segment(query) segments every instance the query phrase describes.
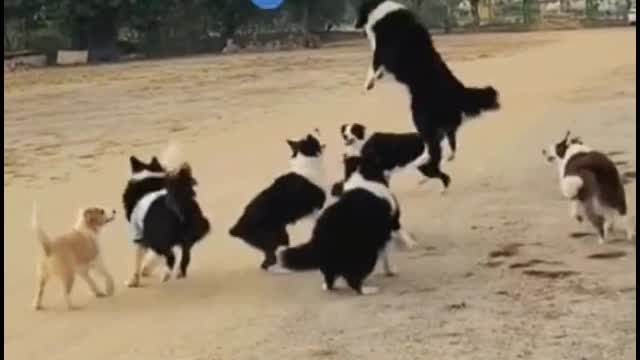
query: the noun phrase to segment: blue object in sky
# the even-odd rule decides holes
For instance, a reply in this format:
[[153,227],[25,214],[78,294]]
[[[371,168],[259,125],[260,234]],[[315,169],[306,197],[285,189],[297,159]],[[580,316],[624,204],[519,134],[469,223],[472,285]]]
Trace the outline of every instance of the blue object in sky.
[[253,4],[262,9],[266,10],[270,10],[275,9],[281,6],[284,2],[284,0],[251,0]]

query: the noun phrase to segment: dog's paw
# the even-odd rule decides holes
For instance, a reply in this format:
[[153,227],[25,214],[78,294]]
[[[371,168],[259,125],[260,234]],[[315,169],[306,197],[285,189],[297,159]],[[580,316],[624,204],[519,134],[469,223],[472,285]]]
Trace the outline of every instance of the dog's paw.
[[44,309],[44,307],[39,303],[35,302],[31,304],[33,305],[32,306],[33,310],[38,311],[40,311]]
[[384,275],[387,277],[395,277],[399,274],[398,273],[397,269],[393,268],[391,269],[385,270]]
[[360,294],[363,295],[371,295],[379,293],[379,288],[372,286],[363,286],[360,291]]
[[104,292],[100,291],[98,291],[94,293],[95,297],[98,298],[105,298],[107,296]]
[[179,272],[176,277],[176,279],[183,279],[187,277],[185,276],[187,276],[185,272]]
[[140,275],[142,277],[150,277],[152,274],[152,270],[146,267],[142,269]]
[[451,161],[455,160],[456,155],[455,152],[451,152],[447,157],[447,161],[449,162],[453,162]]
[[165,272],[162,278],[162,282],[164,283],[168,282],[171,278],[172,273],[168,271],[166,272]]
[[127,281],[125,284],[127,287],[132,288],[140,287],[140,280],[139,276],[134,276],[134,277]]
[[267,271],[273,274],[290,274],[292,271],[281,266],[282,265],[276,264],[267,268]]

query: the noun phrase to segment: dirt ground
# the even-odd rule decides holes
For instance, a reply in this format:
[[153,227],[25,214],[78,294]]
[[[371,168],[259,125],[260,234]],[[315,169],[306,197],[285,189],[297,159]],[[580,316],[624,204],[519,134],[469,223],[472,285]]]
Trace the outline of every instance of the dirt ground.
[[[454,179],[449,194],[441,196],[436,181],[419,187],[417,173],[397,177],[391,185],[403,207],[403,223],[421,244],[416,249],[394,253],[400,274],[393,279],[375,273],[369,281],[382,287],[382,294],[362,298],[346,291],[324,294],[319,273],[274,276],[258,271],[259,254],[226,234],[250,196],[287,168],[289,152],[284,140],[319,128],[327,145],[325,164],[332,178],[340,175],[338,125],[356,120],[383,131],[411,131],[406,92],[387,79],[365,96],[361,90],[370,56],[364,39],[357,44],[313,51],[198,58],[23,72],[4,75],[4,355],[9,359],[179,360],[362,359],[524,359],[557,360],[636,359],[636,243],[614,240],[600,247],[591,229],[568,218],[567,204],[560,198],[555,169],[543,161],[540,150],[570,129],[594,147],[610,153],[623,171],[635,223],[636,115],[636,27],[625,29],[516,34],[492,34],[437,37],[437,45],[459,77],[469,85],[494,84],[501,92],[503,109],[467,123],[461,130],[457,160],[444,166]],[[45,296],[46,311],[34,312],[30,306],[35,283],[35,259],[40,249],[29,227],[32,200],[38,200],[46,230],[53,234],[70,228],[78,207],[95,204],[121,208],[120,198],[128,173],[128,155],[158,155],[170,138],[182,142],[200,183],[199,198],[215,229],[196,249],[189,278],[161,285],[158,278],[148,280],[144,289],[124,288],[134,256],[122,216],[103,233],[102,250],[119,286],[113,298],[93,299],[84,283],[78,281],[73,296],[81,311],[65,312],[59,285],[51,283]],[[309,226],[304,224],[291,228],[293,243],[306,242]]]

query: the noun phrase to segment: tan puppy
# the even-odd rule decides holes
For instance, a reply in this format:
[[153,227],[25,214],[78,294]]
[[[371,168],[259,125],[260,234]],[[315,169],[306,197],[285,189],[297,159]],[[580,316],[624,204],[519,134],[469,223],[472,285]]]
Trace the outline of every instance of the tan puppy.
[[[59,277],[62,282],[66,304],[69,310],[74,309],[70,296],[74,283],[76,273],[86,281],[93,294],[97,297],[111,296],[114,291],[114,283],[112,277],[105,267],[101,257],[98,241],[98,233],[103,226],[113,220],[115,216],[115,210],[111,210],[109,214],[103,209],[93,207],[80,210],[75,226],[68,233],[52,238],[46,235],[39,222],[37,208],[34,203],[32,219],[32,226],[43,249],[44,253],[38,263],[37,274],[37,284],[33,304],[34,309],[38,310],[42,308],[42,299],[45,286],[52,275]],[[103,293],[89,275],[89,270],[94,270],[104,277],[106,282],[106,289]]]

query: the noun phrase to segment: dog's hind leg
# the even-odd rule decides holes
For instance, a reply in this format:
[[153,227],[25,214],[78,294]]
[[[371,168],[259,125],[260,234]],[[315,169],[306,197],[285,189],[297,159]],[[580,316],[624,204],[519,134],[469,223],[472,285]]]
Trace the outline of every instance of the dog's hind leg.
[[[443,172],[439,168],[439,166],[430,160],[428,163],[420,166],[418,168],[421,173],[428,178],[436,178],[440,179],[443,187],[441,191],[444,195],[450,184],[451,180],[449,175]],[[421,182],[423,183],[427,181]]]
[[115,289],[114,282],[113,278],[102,261],[102,259],[98,259],[94,264],[93,267],[104,279],[106,283],[106,287],[105,292],[106,296],[110,296],[113,295]]
[[321,269],[324,278],[324,282],[321,288],[325,291],[333,291],[335,287],[336,275],[334,271],[329,270],[325,269]]
[[160,262],[160,258],[153,250],[149,249],[146,253],[141,270],[141,275],[142,277],[146,277],[150,276],[155,268],[159,263]]
[[72,303],[71,298],[71,294],[73,287],[75,279],[74,274],[70,271],[61,274],[61,278],[63,286],[64,296],[65,302],[68,310],[74,310],[75,306]]
[[624,215],[622,218],[623,223],[625,227],[625,229],[627,240],[632,241],[636,237],[636,233],[630,217],[629,215]]
[[185,278],[187,275],[187,269],[190,263],[190,255],[192,244],[187,244],[189,245],[182,245],[182,252],[181,254],[179,274],[177,276],[178,279]]
[[589,204],[584,207],[586,216],[591,223],[596,229],[598,233],[598,240],[599,244],[604,244],[606,239],[605,221],[604,217],[597,213],[596,212],[592,204]]
[[[167,250],[163,255],[165,256],[166,260],[166,267],[165,272],[162,279],[162,282],[167,282],[171,277],[172,276],[175,264],[175,255],[172,249]],[[184,254],[181,255],[184,257]]]
[[363,286],[363,279],[358,276],[350,275],[345,277],[348,285],[356,292],[361,295],[370,295],[378,293],[379,291],[378,287],[369,286]]
[[397,268],[396,270],[390,260],[389,251],[390,251],[388,245],[382,250],[381,255],[383,262],[383,266],[384,274],[387,276],[391,277],[397,275]]
[[136,249],[134,263],[134,271],[130,280],[125,284],[129,287],[136,287],[140,286],[140,278],[141,266],[144,255],[146,251],[146,248],[140,245],[136,245]]
[[442,143],[440,144],[444,143],[445,138],[448,145],[449,151],[449,153],[447,157],[447,161],[453,161],[455,158],[457,150],[457,138],[455,130],[447,130],[445,136]]
[[42,263],[39,263],[37,271],[37,279],[36,290],[33,301],[33,305],[32,305],[35,310],[42,310],[42,300],[45,288],[50,276],[50,274]]

